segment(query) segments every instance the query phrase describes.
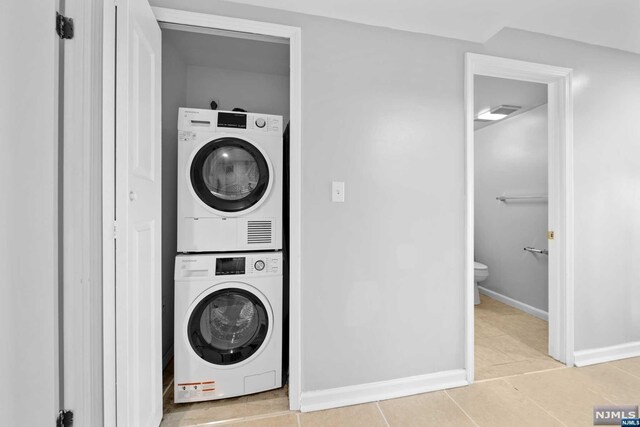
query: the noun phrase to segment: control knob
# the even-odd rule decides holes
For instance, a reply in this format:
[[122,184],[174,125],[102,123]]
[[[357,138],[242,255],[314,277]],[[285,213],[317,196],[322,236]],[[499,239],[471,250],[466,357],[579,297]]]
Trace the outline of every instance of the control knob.
[[261,118],[257,118],[255,121],[256,126],[259,128],[264,128],[266,124],[266,123],[265,119]]
[[259,260],[255,262],[254,266],[257,271],[262,271],[265,267],[265,263],[263,260]]

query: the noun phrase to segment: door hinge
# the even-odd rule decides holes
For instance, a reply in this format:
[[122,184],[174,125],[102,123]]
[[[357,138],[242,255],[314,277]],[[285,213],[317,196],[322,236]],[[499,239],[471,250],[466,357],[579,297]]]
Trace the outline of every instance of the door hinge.
[[58,35],[61,39],[72,39],[74,36],[74,23],[72,18],[69,18],[57,12],[56,13],[56,31]]
[[73,412],[69,410],[60,410],[56,421],[56,427],[71,427],[73,424]]

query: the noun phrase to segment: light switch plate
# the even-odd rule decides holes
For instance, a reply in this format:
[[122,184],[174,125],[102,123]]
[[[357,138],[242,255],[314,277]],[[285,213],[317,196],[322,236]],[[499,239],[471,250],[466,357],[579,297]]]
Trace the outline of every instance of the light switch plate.
[[345,186],[344,182],[338,182],[334,181],[333,183],[332,181],[332,202],[344,202],[345,198],[344,194],[345,188]]

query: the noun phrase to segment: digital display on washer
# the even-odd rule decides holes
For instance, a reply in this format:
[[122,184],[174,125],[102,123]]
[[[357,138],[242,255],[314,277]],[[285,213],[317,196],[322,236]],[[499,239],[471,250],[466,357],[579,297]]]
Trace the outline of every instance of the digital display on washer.
[[219,112],[217,125],[218,127],[235,128],[239,128],[246,129],[247,118],[246,114],[240,113]]
[[245,274],[245,257],[234,257],[232,258],[216,258],[216,266],[215,275],[224,275]]

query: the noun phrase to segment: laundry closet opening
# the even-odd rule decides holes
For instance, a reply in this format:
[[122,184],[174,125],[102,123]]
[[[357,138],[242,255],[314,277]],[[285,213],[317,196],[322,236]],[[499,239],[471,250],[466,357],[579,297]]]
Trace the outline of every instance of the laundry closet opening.
[[[289,296],[288,289],[289,196],[288,127],[290,112],[290,40],[268,36],[160,22],[162,33],[162,343],[164,420],[201,418],[209,422],[259,414],[250,406],[252,402],[272,400],[273,405],[287,409]],[[234,410],[232,417],[226,409],[212,412],[206,409],[227,407]]]

